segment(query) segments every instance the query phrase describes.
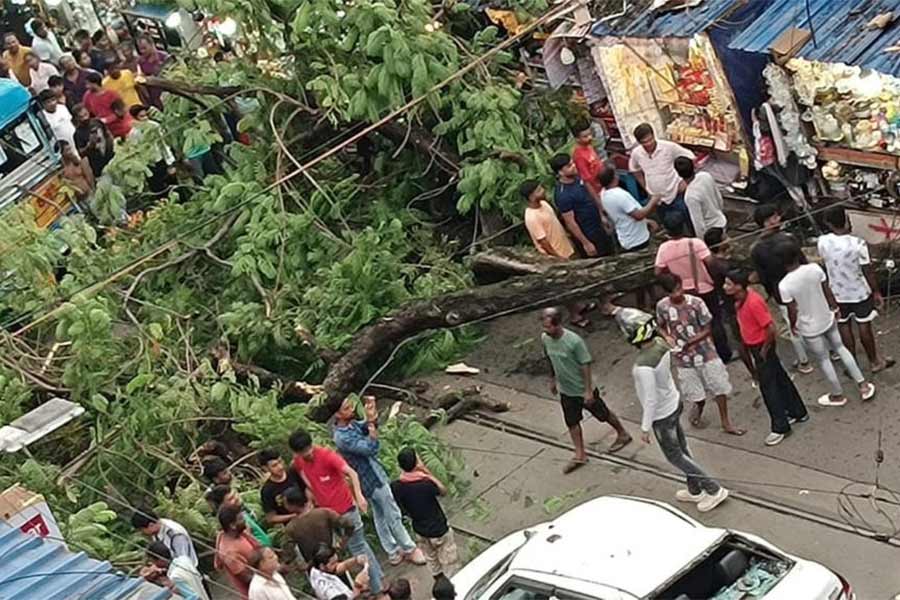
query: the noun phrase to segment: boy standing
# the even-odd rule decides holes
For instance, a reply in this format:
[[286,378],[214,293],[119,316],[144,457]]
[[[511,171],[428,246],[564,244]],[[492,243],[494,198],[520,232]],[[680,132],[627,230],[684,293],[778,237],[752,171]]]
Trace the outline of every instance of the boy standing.
[[563,467],[563,473],[568,474],[587,463],[581,424],[582,413],[585,409],[599,421],[608,423],[618,435],[609,449],[611,453],[619,451],[633,440],[624,428],[616,415],[608,409],[593,381],[591,370],[592,358],[583,339],[572,331],[563,327],[560,312],[554,308],[546,308],[542,314],[543,333],[541,339],[544,352],[550,364],[552,376],[551,394],[559,395],[565,422],[573,442],[575,453],[573,459]]
[[391,484],[392,491],[401,509],[410,519],[432,574],[436,578],[443,575],[449,578],[459,570],[459,559],[453,531],[450,527],[437,497],[446,495],[447,487],[433,475],[417,456],[414,449],[408,447],[401,450],[397,458],[401,471],[400,477]]
[[685,294],[680,276],[673,274],[666,274],[659,277],[659,283],[668,294],[659,301],[656,308],[657,320],[664,335],[676,349],[675,355],[680,388],[686,400],[692,404],[690,423],[699,428],[702,423],[702,412],[708,395],[713,396],[719,411],[722,429],[727,433],[739,436],[744,434],[745,430],[735,427],[730,420],[727,407],[727,400],[732,388],[726,367],[716,353],[712,340],[711,325],[713,317],[703,300],[696,296]]
[[376,594],[382,591],[382,573],[380,565],[366,540],[361,514],[368,511],[368,503],[362,492],[360,481],[357,474],[340,455],[330,449],[314,445],[308,432],[299,429],[290,436],[289,445],[294,454],[293,467],[303,479],[307,489],[319,507],[332,509],[338,514],[348,518],[353,522],[354,529],[347,542],[348,549],[355,556],[365,555],[368,560],[371,588]]
[[788,272],[779,284],[779,292],[782,299],[787,305],[792,331],[800,335],[807,350],[817,361],[832,389],[831,394],[820,397],[818,403],[822,406],[844,406],[847,400],[829,355],[829,348],[838,355],[846,370],[857,384],[863,401],[871,399],[875,393],[875,385],[866,381],[850,351],[844,346],[838,331],[834,312],[837,308],[834,298],[827,284],[827,278],[821,267],[815,264],[801,264],[802,249],[793,242],[787,242],[776,249]]
[[550,165],[557,179],[554,194],[554,199],[566,228],[579,245],[583,256],[590,257],[611,255],[612,251],[612,241],[604,228],[603,219],[593,195],[584,180],[580,179],[574,162],[566,154],[558,154],[551,159]]
[[737,269],[727,272],[724,284],[724,291],[734,299],[741,339],[752,357],[761,393],[771,419],[771,430],[765,440],[767,446],[778,445],[791,433],[791,424],[807,422],[809,416],[797,390],[781,363],[776,351],[776,328],[765,300],[756,292],[749,288],[750,280],[749,275]]
[[852,322],[856,322],[861,343],[869,361],[872,373],[876,373],[894,364],[893,358],[880,358],[873,330],[872,323],[884,303],[872,265],[867,244],[864,240],[851,234],[851,227],[844,208],[836,205],[825,213],[825,221],[831,232],[820,237],[818,241],[818,253],[825,262],[830,288],[839,307],[838,326],[843,342],[855,357],[856,346]]
[[707,475],[700,465],[695,462],[690,453],[680,421],[682,406],[679,394],[671,374],[671,350],[656,334],[655,323],[650,315],[636,309],[613,307],[612,313],[628,342],[637,348],[638,354],[632,369],[635,389],[643,409],[641,425],[643,443],[649,444],[651,429],[667,461],[686,475],[688,489],[681,489],[676,492],[677,501],[696,503],[699,512],[707,512],[714,509],[728,497],[728,491]]

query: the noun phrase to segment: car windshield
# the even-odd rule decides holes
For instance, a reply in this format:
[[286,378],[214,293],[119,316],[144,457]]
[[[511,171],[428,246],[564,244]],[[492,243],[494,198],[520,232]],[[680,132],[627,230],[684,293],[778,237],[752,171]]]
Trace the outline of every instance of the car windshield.
[[524,544],[528,540],[523,540],[523,543],[507,556],[501,560],[483,575],[466,596],[466,600],[477,600],[483,597],[485,593],[500,577],[506,573],[510,564]]

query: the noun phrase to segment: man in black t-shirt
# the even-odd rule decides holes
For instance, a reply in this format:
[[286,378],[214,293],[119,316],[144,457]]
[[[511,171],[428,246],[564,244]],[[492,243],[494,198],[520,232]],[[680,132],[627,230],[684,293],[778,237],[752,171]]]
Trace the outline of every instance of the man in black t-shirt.
[[288,509],[284,497],[284,491],[292,487],[305,488],[303,483],[292,469],[288,470],[281,456],[276,450],[269,448],[260,451],[258,455],[259,465],[267,471],[269,476],[260,491],[261,505],[265,514],[266,522],[270,525],[285,524],[296,515]]
[[[786,274],[786,269],[780,254],[775,250],[789,242],[800,245],[794,236],[781,230],[781,213],[774,204],[762,204],[754,210],[753,220],[763,229],[758,240],[751,249],[751,259],[754,266],[756,277],[751,277],[751,282],[763,284],[769,297],[777,302],[782,320],[787,325],[788,335],[796,353],[797,360],[794,366],[802,374],[812,373],[813,369],[801,340],[791,332],[787,309],[780,296],[778,288],[780,282]],[[805,256],[801,256],[801,265],[807,262]]]
[[607,256],[612,254],[613,248],[612,237],[605,231],[601,212],[582,180],[578,178],[576,165],[568,155],[560,154],[551,158],[550,165],[557,179],[554,195],[554,200],[566,229],[577,244],[583,257]]
[[404,514],[411,519],[413,529],[418,538],[418,546],[424,552],[427,563],[434,577],[444,576],[450,577],[459,570],[459,558],[453,532],[437,498],[447,494],[447,489],[428,469],[418,458],[413,448],[405,448],[398,454],[398,462],[402,471],[399,479],[391,483],[391,488],[394,498]]

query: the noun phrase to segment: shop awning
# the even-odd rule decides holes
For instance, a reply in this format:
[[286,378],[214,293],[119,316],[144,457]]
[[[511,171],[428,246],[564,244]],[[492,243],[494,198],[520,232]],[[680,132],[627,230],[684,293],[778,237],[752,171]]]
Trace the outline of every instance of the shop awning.
[[900,0],[809,0],[809,19],[807,13],[806,2],[795,0],[775,0],[773,4],[739,34],[728,46],[733,49],[753,52],[768,53],[775,40],[791,27],[814,31],[815,42],[811,38],[795,55],[810,60],[826,62],[838,62],[870,68],[886,73],[900,74],[900,53],[884,51],[900,42],[900,19],[896,19],[884,29],[868,28],[867,24],[876,16],[892,11],[895,16],[900,15]]
[[623,19],[594,25],[591,33],[595,36],[608,36],[624,38],[690,38],[709,29],[735,9],[745,4],[745,0],[704,0],[696,7],[667,11],[647,10],[623,27]]

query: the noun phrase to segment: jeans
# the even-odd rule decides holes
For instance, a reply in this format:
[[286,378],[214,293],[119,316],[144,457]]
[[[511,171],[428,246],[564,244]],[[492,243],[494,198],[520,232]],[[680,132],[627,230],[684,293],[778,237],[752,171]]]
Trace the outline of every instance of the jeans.
[[788,418],[801,419],[806,418],[807,410],[800,397],[799,393],[782,365],[774,347],[770,347],[764,356],[761,345],[748,347],[754,363],[758,378],[760,391],[770,416],[772,433],[787,434],[791,429]]
[[350,552],[354,556],[358,556],[362,555],[367,556],[371,590],[376,593],[381,591],[383,573],[380,564],[366,540],[364,526],[359,510],[355,506],[342,515],[349,518],[353,524],[353,532],[348,539],[347,546]]
[[803,337],[803,341],[810,355],[817,361],[832,389],[832,395],[843,395],[843,389],[829,355],[829,348],[838,354],[842,363],[853,380],[859,384],[865,380],[853,356],[843,344],[836,321],[826,332],[814,337]]
[[401,512],[392,494],[390,486],[386,484],[376,489],[369,498],[376,531],[382,547],[389,557],[394,557],[402,553],[407,553],[412,551],[417,547],[403,524]]
[[786,306],[779,304],[778,308],[783,321],[788,325],[788,335],[791,343],[795,351],[797,358],[800,363],[808,363],[809,359],[805,348],[801,340],[793,334],[790,328],[789,312]]
[[672,202],[667,204],[660,202],[657,206],[656,211],[662,223],[665,224],[666,215],[670,213],[681,213],[684,219],[684,226],[686,231],[693,237],[694,235],[693,226],[687,206],[685,202],[683,193],[679,193]]
[[673,414],[652,423],[653,431],[662,452],[669,463],[683,472],[687,478],[687,486],[690,493],[697,496],[702,490],[710,494],[717,494],[720,488],[719,484],[707,475],[700,466],[693,459],[689,451],[683,429],[680,423],[680,418],[683,407],[680,402]]

